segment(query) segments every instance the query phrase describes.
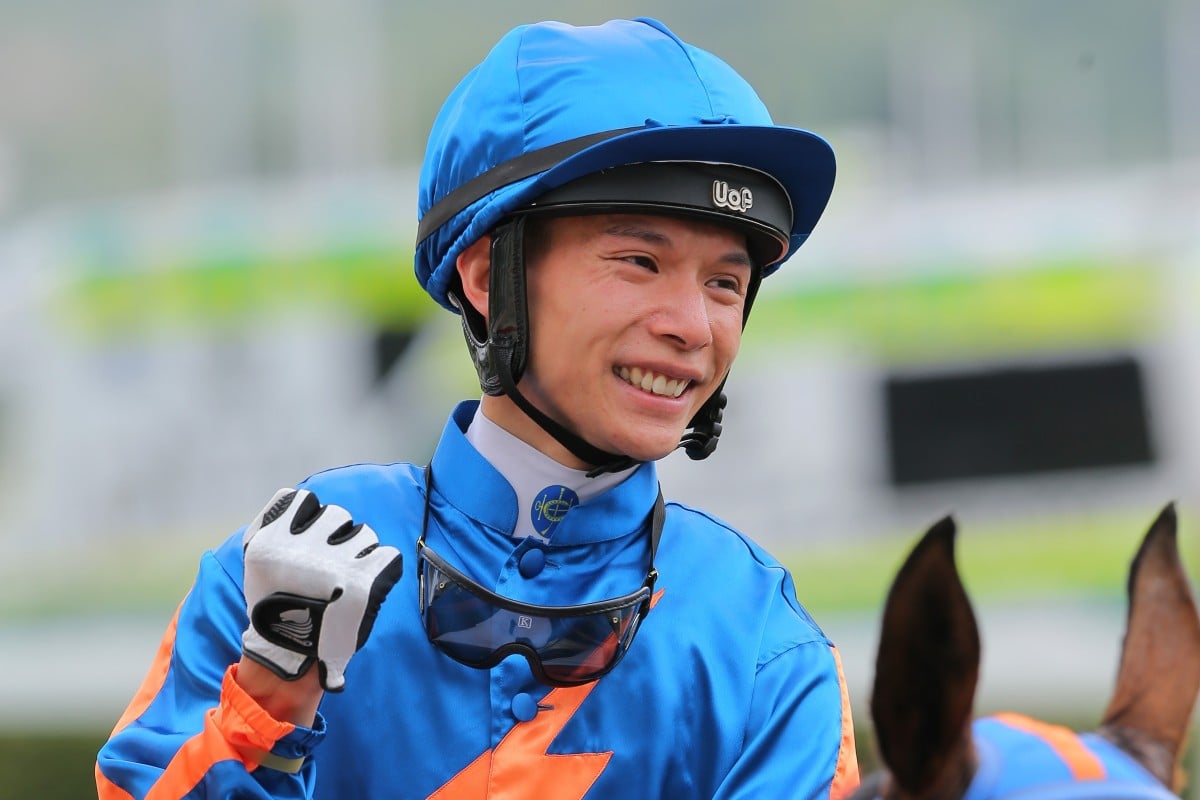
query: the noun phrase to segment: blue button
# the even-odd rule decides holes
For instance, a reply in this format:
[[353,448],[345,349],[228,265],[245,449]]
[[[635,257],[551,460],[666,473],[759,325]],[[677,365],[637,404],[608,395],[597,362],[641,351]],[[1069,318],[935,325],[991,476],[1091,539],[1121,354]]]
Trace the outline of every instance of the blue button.
[[515,717],[519,720],[523,722],[532,720],[538,714],[538,708],[537,701],[530,695],[526,693],[519,693],[512,699],[511,709]]
[[546,559],[544,551],[538,548],[533,548],[528,550],[520,557],[519,564],[519,571],[522,576],[526,578],[532,578],[538,575],[544,568]]

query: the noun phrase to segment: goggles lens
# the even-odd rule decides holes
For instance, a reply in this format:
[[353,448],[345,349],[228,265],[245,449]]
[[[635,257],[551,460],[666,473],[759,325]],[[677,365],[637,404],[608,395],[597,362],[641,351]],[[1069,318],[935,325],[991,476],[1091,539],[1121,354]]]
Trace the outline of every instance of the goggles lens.
[[593,681],[612,670],[628,650],[644,613],[648,610],[652,589],[646,584],[630,595],[597,602],[572,606],[538,606],[514,601],[483,588],[440,558],[422,541],[418,541],[418,557],[421,579],[421,609],[423,625],[432,644],[467,667],[490,668],[512,653],[523,655],[540,681],[555,686],[573,686]]

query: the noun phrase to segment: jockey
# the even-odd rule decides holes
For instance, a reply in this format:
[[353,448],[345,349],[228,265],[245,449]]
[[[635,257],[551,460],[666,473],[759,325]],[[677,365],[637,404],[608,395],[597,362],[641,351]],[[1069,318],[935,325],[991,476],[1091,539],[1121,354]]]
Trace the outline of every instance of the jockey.
[[798,601],[789,571],[750,538],[707,513],[663,498],[655,463],[679,447],[698,460],[717,447],[728,376],[759,284],[801,246],[818,222],[832,189],[835,159],[826,141],[804,130],[776,125],[751,87],[729,65],[648,18],[583,27],[551,22],[516,27],[453,89],[432,126],[420,181],[415,271],[435,302],[459,315],[482,393],[454,407],[428,463],[359,464],[321,472],[277,493],[251,522],[206,556],[145,684],[99,755],[100,797],[451,798],[837,798],[858,783],[852,724],[839,652]]

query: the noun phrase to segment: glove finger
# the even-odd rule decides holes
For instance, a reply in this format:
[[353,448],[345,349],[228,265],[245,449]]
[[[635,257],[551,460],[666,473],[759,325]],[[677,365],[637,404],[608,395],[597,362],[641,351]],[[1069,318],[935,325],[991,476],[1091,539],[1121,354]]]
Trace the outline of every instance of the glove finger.
[[365,643],[374,625],[379,608],[387,594],[398,580],[402,571],[402,556],[395,547],[377,545],[377,537],[368,526],[363,526],[360,535],[374,541],[353,559],[354,579],[337,592],[325,608],[318,648],[318,656],[323,666],[323,680],[330,686],[344,684],[344,671],[351,658]]
[[356,582],[364,585],[369,584],[384,567],[398,552],[394,547],[381,546],[377,534],[370,526],[362,523],[355,525],[347,517],[347,522],[332,532],[326,542],[331,545],[345,547],[338,557],[345,563],[346,575]]
[[243,536],[243,548],[247,546],[252,538],[265,526],[277,519],[283,514],[294,500],[297,490],[290,488],[280,488],[271,499],[255,517],[245,530]]
[[382,566],[371,585],[356,639],[356,651],[364,645],[372,630],[380,607],[402,575],[403,569],[403,557],[395,547],[382,546],[375,549],[366,557]]
[[311,531],[314,536],[326,537],[328,544],[336,544],[338,537],[344,536],[344,530],[356,527],[348,510],[338,505],[317,506],[317,508],[310,518],[294,520],[291,528],[291,532],[298,535]]
[[337,683],[343,682],[342,673],[351,656],[356,652],[357,633],[367,597],[366,590],[351,586],[335,592],[335,596],[325,608],[318,643],[318,658],[325,668],[323,675]]
[[341,692],[344,688],[345,684],[344,671],[345,666],[344,662],[328,662],[321,660],[318,665],[320,683],[323,689],[328,692]]
[[299,534],[305,531],[321,517],[325,508],[314,493],[307,490],[298,490],[297,497],[293,502],[293,509],[287,529],[293,534]]

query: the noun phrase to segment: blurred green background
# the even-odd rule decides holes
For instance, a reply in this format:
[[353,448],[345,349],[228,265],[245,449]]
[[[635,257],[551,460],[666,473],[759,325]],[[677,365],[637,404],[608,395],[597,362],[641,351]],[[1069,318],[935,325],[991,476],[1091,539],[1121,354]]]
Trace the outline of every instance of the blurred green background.
[[778,121],[822,133],[839,153],[839,184],[812,240],[763,288],[733,378],[722,446],[703,464],[672,455],[661,466],[668,494],[710,509],[760,540],[793,569],[799,595],[842,648],[869,759],[867,697],[880,601],[907,548],[933,519],[952,512],[961,525],[960,564],[980,607],[986,653],[979,709],[1014,708],[1083,726],[1095,723],[1117,664],[1126,565],[1147,525],[1168,500],[1179,503],[1185,561],[1194,565],[1200,467],[1200,323],[1194,310],[1200,298],[1200,8],[1190,0],[1078,0],[985,2],[848,0],[839,3],[597,2],[149,0],[0,0],[0,586],[0,647],[11,666],[0,700],[0,794],[48,798],[90,796],[94,753],[136,688],[201,553],[241,525],[275,489],[336,463],[425,459],[454,400],[478,393],[453,320],[422,295],[411,274],[416,175],[430,121],[451,87],[511,25],[550,17],[585,25],[620,16],[655,15],[683,37],[724,57],[754,84]]

